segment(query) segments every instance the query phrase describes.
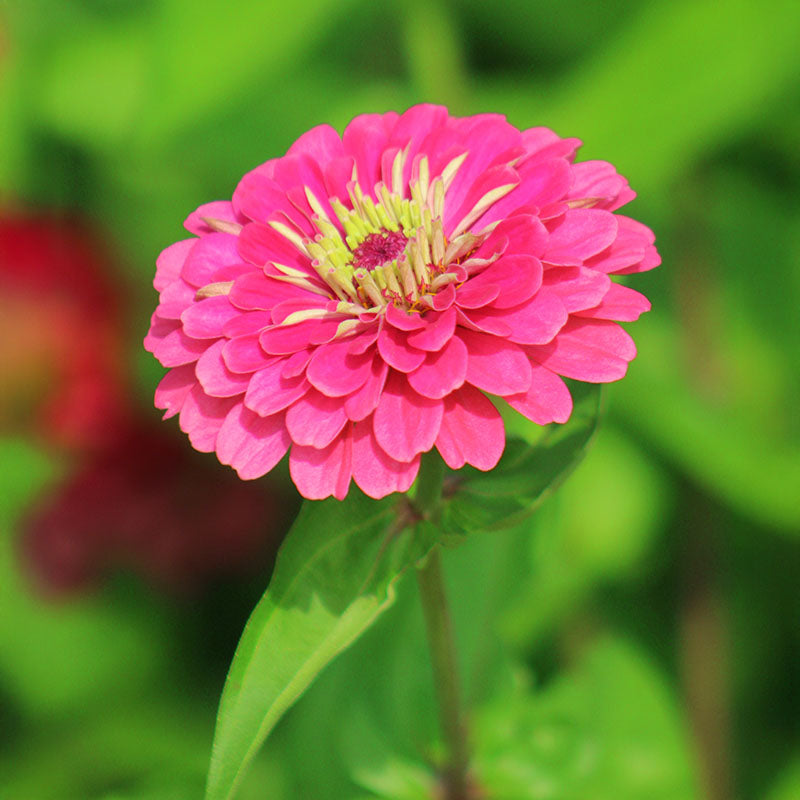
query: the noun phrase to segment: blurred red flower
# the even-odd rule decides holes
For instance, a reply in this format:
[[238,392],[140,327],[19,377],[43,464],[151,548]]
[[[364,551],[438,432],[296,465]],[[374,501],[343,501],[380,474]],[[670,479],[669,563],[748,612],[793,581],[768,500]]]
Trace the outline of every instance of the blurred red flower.
[[266,485],[245,484],[216,464],[207,464],[176,442],[178,435],[138,411],[125,356],[128,351],[124,321],[129,298],[108,247],[89,222],[54,212],[0,212],[0,377],[0,432],[20,433],[42,440],[49,450],[68,451],[72,465],[60,485],[53,487],[31,508],[23,522],[22,553],[36,581],[48,594],[76,590],[97,582],[115,569],[131,569],[174,591],[197,589],[213,576],[267,567],[297,503]]

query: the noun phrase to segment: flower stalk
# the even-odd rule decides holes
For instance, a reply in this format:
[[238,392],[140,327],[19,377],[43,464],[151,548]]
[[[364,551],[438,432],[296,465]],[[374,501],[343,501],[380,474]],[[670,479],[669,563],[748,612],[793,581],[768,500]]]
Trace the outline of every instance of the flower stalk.
[[[426,627],[439,715],[441,733],[446,747],[446,755],[442,772],[444,800],[467,800],[469,755],[468,737],[461,702],[458,663],[452,621],[446,594],[440,547],[436,546],[429,554],[423,566],[416,571]],[[440,510],[442,485],[444,474],[444,462],[434,454],[430,454],[422,461],[415,499],[415,505],[420,513],[435,524]]]
[[437,546],[429,555],[424,567],[416,571],[425,620],[432,665],[442,735],[446,748],[446,757],[442,772],[444,796],[445,800],[468,800],[468,781],[469,751],[467,730],[461,704],[459,674],[452,622],[446,595],[440,550]]

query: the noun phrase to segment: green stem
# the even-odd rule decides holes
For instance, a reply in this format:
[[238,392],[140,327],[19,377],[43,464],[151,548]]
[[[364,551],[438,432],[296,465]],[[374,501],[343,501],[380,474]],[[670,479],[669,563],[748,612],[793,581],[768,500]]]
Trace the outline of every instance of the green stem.
[[466,727],[464,723],[461,707],[457,659],[452,624],[447,601],[442,569],[440,549],[436,547],[431,552],[424,567],[416,571],[425,619],[432,664],[442,734],[447,750],[447,756],[443,772],[445,800],[468,800],[467,774],[469,762],[469,752]]

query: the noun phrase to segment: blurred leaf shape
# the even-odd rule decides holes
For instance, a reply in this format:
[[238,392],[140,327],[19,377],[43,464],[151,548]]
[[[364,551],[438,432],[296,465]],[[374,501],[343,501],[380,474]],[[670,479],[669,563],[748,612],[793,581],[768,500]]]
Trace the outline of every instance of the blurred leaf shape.
[[18,567],[13,538],[8,534],[21,510],[51,481],[57,468],[50,459],[30,445],[18,440],[0,440],[0,472],[4,477],[0,505],[0,607],[10,611],[0,614],[0,679],[24,711],[33,716],[43,717],[71,712],[105,702],[110,697],[134,692],[167,662],[168,654],[159,650],[157,636],[164,622],[149,604],[121,606],[107,601],[103,596],[88,597],[69,604],[47,604],[33,595]]
[[686,800],[698,797],[684,724],[675,702],[661,675],[636,648],[620,640],[609,639],[598,642],[585,654],[576,668],[562,674],[538,693],[508,696],[487,707],[475,720],[475,771],[488,796],[521,800]]
[[529,572],[517,581],[518,588],[495,622],[505,640],[519,650],[524,650],[553,630],[580,607],[603,582],[621,580],[635,575],[664,525],[664,516],[669,506],[669,484],[652,461],[629,439],[607,425],[593,444],[588,455],[558,493],[538,515],[528,538],[531,566]]
[[732,410],[703,401],[686,382],[678,350],[678,331],[674,324],[662,319],[649,318],[637,330],[640,359],[615,395],[615,419],[632,428],[693,479],[740,513],[787,532],[800,532],[800,458],[796,444],[783,436],[771,438],[757,420],[746,418]]
[[796,47],[797,7],[793,0],[776,0],[767,4],[744,0],[727,0],[723,11],[716,0],[683,0],[640,4],[625,29],[564,75],[561,81],[521,92],[517,74],[512,83],[490,81],[477,88],[477,106],[505,110],[515,124],[525,127],[544,124],[564,135],[579,135],[586,144],[580,158],[602,158],[613,162],[640,192],[652,192],[667,184],[693,161],[736,132],[762,120],[765,108],[793,86],[800,66],[800,49]]

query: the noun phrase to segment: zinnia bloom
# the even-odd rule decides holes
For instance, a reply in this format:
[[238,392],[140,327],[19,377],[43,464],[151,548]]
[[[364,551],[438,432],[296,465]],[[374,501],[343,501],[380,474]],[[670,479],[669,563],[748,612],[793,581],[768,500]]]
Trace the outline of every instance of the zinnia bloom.
[[170,370],[156,390],[156,405],[175,415],[196,449],[215,452],[243,478],[256,478],[271,470],[290,448],[290,473],[305,498],[345,497],[351,480],[375,499],[411,487],[423,454],[435,447],[450,468],[492,469],[504,451],[504,424],[490,396],[497,396],[537,424],[567,421],[573,405],[562,376],[595,383],[621,379],[636,351],[632,339],[616,322],[633,320],[650,307],[645,297],[608,277],[647,270],[660,263],[649,228],[614,211],[636,195],[606,161],[572,162],[579,140],[560,138],[546,127],[520,131],[498,115],[452,118],[444,107],[421,105],[404,112],[356,116],[341,135],[325,124],[302,135],[285,154],[245,174],[229,201],[200,206],[184,223],[195,236],[168,247],[158,259],[155,286],[162,293],[145,345]]

